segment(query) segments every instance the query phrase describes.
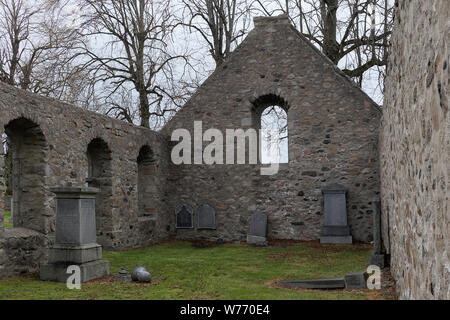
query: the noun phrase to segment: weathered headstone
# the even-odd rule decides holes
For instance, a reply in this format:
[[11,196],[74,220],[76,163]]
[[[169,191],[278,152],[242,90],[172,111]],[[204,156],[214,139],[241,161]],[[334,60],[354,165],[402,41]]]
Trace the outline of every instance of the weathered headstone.
[[349,227],[347,223],[346,195],[347,191],[346,188],[338,184],[332,184],[322,189],[322,193],[324,196],[324,221],[322,235],[320,239],[320,243],[345,244],[352,244],[352,238]]
[[368,276],[367,272],[363,271],[364,272],[359,272],[351,273],[345,276],[344,278],[345,284],[345,288],[350,290],[355,289],[366,289],[367,287],[367,282]]
[[250,221],[250,227],[249,232],[247,236],[247,243],[255,245],[263,246],[267,245],[267,215],[261,212],[257,212],[251,216]]
[[282,280],[277,282],[277,285],[284,287],[291,288],[316,289],[326,290],[331,289],[345,289],[345,283],[344,278],[330,278],[328,279],[319,279],[297,280]]
[[382,252],[381,237],[381,205],[380,200],[377,196],[377,198],[373,199],[372,203],[373,209],[373,226],[374,248],[370,260],[371,265],[375,265],[381,268],[385,268],[385,256]]
[[76,245],[80,245],[94,243],[96,242],[95,202],[95,198],[77,199],[65,199],[61,198],[57,199],[56,238],[56,244]]
[[100,189],[82,187],[84,188],[58,188],[50,190],[56,194],[56,237],[55,244],[49,250],[49,255],[48,264],[41,265],[40,272],[40,280],[63,282],[71,275],[67,273],[67,267],[71,265],[76,265],[80,267],[81,275],[81,283],[105,276],[109,274],[109,262],[102,259],[102,247],[96,243],[95,202],[95,197]]
[[216,229],[215,209],[211,206],[208,204],[204,204],[199,207],[198,212],[198,229]]
[[176,219],[176,228],[179,229],[191,229],[194,227],[193,224],[193,208],[187,204],[181,204],[175,209]]

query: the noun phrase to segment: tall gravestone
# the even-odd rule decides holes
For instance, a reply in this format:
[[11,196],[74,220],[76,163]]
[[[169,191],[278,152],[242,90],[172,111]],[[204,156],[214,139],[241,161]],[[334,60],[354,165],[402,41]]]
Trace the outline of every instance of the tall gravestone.
[[373,226],[374,248],[370,260],[371,265],[376,265],[381,268],[385,268],[385,256],[382,252],[381,235],[381,205],[380,198],[378,197],[373,199],[372,203],[373,209]]
[[102,259],[102,247],[96,243],[95,200],[96,195],[100,189],[86,187],[80,188],[74,188],[59,188],[51,189],[52,192],[56,194],[56,235],[55,244],[49,250],[49,255],[48,264],[41,265],[40,270],[40,280],[63,282],[71,275],[67,273],[67,268],[72,265],[76,265],[80,268],[81,283],[109,275],[109,262]]
[[261,212],[257,212],[251,216],[250,221],[250,225],[249,232],[247,236],[247,243],[254,245],[263,246],[267,245],[267,215]]
[[194,228],[193,223],[193,209],[190,205],[186,204],[181,204],[176,207],[175,211],[176,217],[176,228],[179,229],[190,229]]
[[346,198],[347,190],[344,186],[337,184],[332,184],[322,189],[322,193],[324,197],[324,219],[322,235],[320,239],[320,243],[343,244],[352,244],[352,237],[350,234],[350,230],[347,221],[347,217]]
[[198,223],[197,228],[200,229],[216,229],[216,222],[215,213],[216,213],[214,208],[208,204],[204,204],[199,207],[197,215],[198,215]]

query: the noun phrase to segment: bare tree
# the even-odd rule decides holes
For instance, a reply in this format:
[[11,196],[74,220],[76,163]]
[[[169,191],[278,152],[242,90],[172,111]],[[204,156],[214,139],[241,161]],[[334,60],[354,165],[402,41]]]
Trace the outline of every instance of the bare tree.
[[0,79],[5,82],[11,85],[17,85],[17,78],[20,74],[21,65],[22,59],[24,55],[26,43],[29,39],[30,33],[30,19],[37,14],[40,9],[33,9],[25,4],[23,0],[0,0],[0,15],[1,13],[0,26],[1,30],[0,39],[2,48],[0,54]]
[[0,43],[2,48],[0,52],[0,80],[12,85],[41,94],[56,97],[53,91],[62,86],[57,84],[66,79],[67,75],[54,82],[52,77],[48,77],[48,72],[66,66],[64,58],[71,50],[74,40],[74,32],[65,26],[62,12],[67,2],[52,0],[36,0],[31,2],[22,0],[0,0]]
[[183,8],[182,20],[181,24],[187,27],[189,30],[198,32],[206,43],[209,51],[218,67],[232,51],[239,41],[248,31],[250,23],[250,18],[251,6],[247,0],[182,0]]
[[165,119],[167,115],[176,111],[185,101],[187,93],[177,80],[183,78],[189,65],[186,52],[179,54],[171,53],[170,44],[173,40],[172,35],[174,25],[171,2],[167,1],[133,0],[80,0],[82,5],[82,16],[83,22],[79,33],[83,40],[79,48],[82,54],[80,67],[90,72],[96,84],[103,83],[108,91],[104,101],[116,101],[106,112],[114,114],[123,119],[131,122],[134,118],[132,108],[128,105],[121,104],[113,98],[132,89],[137,94],[140,122],[141,126],[150,127],[150,118]]

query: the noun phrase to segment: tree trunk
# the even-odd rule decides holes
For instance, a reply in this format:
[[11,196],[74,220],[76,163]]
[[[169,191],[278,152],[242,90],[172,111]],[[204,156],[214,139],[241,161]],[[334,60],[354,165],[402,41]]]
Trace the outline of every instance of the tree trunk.
[[149,124],[150,118],[150,114],[148,97],[147,93],[145,89],[138,89],[140,105],[139,104],[141,122],[141,126],[148,128],[150,127],[150,122]]
[[324,33],[323,31],[324,37],[323,49],[325,55],[336,64],[339,62],[339,45],[336,40],[337,28],[337,18],[338,0],[322,0],[321,6],[323,7],[322,14]]
[[145,85],[144,52],[146,36],[145,25],[144,21],[145,11],[145,0],[139,0],[139,12],[137,17],[138,21],[138,31],[137,35],[138,45],[138,50],[136,60],[137,84],[136,88],[139,94],[140,107],[141,126],[148,128],[150,127],[149,121],[150,117],[149,102],[147,92]]

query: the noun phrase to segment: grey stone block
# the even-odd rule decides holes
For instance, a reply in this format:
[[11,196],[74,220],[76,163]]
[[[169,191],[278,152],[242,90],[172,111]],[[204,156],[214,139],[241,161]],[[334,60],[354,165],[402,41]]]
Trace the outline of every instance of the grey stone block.
[[358,272],[354,273],[350,273],[344,277],[345,283],[345,288],[348,289],[366,289],[367,287],[367,282],[368,276],[367,272]]
[[381,268],[384,268],[386,264],[386,256],[383,254],[377,254],[373,253],[370,258],[370,263],[371,265],[375,265]]
[[349,226],[323,226],[323,234],[327,236],[347,236],[351,233],[350,232]]
[[332,278],[330,279],[322,279],[300,280],[285,280],[277,282],[278,285],[285,287],[297,288],[312,289],[345,289],[345,283],[344,278]]
[[255,236],[251,235],[247,235],[247,244],[258,246],[267,246],[268,244],[266,237]]
[[54,188],[50,190],[56,194],[56,244],[65,244],[80,245],[94,243],[96,242],[96,230],[95,207],[95,195],[99,190],[95,188],[86,188],[68,187],[66,188]]
[[[80,267],[81,275],[81,283],[83,283],[95,279],[104,277],[109,275],[109,261],[102,260],[98,260],[78,265]],[[53,264],[49,264],[41,265],[40,270],[40,279],[45,281],[66,282],[68,277],[72,274],[67,274],[67,268],[72,264],[68,263],[55,263]]]
[[323,244],[352,244],[352,236],[321,236],[320,239],[320,243]]
[[55,263],[68,263],[81,264],[97,260],[101,260],[102,256],[102,248],[99,244],[95,244],[76,246],[60,245],[56,244],[51,248],[49,250],[49,257],[48,261],[50,264]]
[[204,204],[198,208],[198,229],[216,229],[216,219],[215,217],[216,213],[215,209],[211,206],[207,204]]
[[258,213],[253,214],[250,219],[250,226],[249,235],[262,237],[266,237],[267,233],[267,215],[261,212],[256,212]]
[[322,233],[320,240],[321,243],[342,244],[352,244],[352,237],[350,234],[350,230],[347,221],[346,195],[347,191],[344,186],[337,184],[332,184],[322,189],[322,192],[324,196],[324,221]]

